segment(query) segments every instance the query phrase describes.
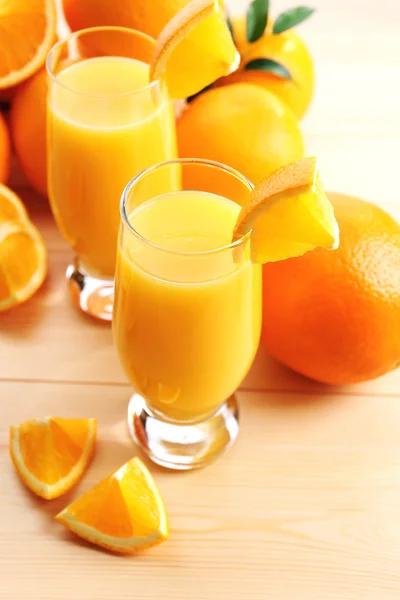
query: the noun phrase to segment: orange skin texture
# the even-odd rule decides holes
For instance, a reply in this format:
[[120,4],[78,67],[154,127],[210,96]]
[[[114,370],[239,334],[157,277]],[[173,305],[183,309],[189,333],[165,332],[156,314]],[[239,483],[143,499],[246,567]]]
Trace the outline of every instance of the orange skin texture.
[[66,20],[73,31],[89,27],[105,25],[122,26],[136,29],[156,38],[167,23],[178,11],[188,4],[190,0],[114,0],[63,0],[63,6]]
[[394,369],[400,364],[400,225],[380,208],[356,198],[336,193],[327,193],[334,206],[341,233],[340,247],[334,251],[317,249],[299,258],[263,265],[263,321],[262,341],[268,352],[287,366],[308,377],[324,383],[340,385],[370,380]]
[[34,189],[42,195],[47,196],[46,112],[47,78],[44,67],[32,77],[17,88],[11,110],[11,130],[14,147],[22,170],[25,176]]
[[10,138],[7,125],[4,118],[0,112],[0,183],[5,183],[8,178],[10,170],[11,158],[11,151]]
[[[303,117],[311,102],[314,91],[315,77],[313,61],[309,51],[302,39],[292,28],[277,35],[271,35],[272,23],[268,24],[266,31],[260,39],[252,43],[248,43],[246,39],[246,29],[245,16],[232,18],[232,24],[237,48],[241,55],[241,65],[238,71],[224,78],[220,79],[217,85],[224,85],[241,82],[248,82],[263,86],[277,95],[288,104],[299,119]],[[245,64],[256,58],[268,58],[283,64],[291,73],[292,81],[277,76],[268,72],[252,70],[246,71],[243,68]]]
[[196,98],[183,113],[177,123],[179,153],[180,157],[194,157],[219,161],[237,169],[256,184],[282,165],[304,157],[304,143],[297,119],[291,110],[276,96],[267,90],[251,84],[241,83],[208,90]]

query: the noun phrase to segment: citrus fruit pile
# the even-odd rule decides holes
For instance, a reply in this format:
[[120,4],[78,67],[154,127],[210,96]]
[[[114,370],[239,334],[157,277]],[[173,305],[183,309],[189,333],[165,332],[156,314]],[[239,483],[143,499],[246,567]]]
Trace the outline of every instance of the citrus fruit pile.
[[[21,93],[19,87],[43,67],[47,54],[56,38],[57,14],[54,0],[14,0],[2,4],[0,12],[0,30],[4,33],[0,37],[0,103],[15,99],[18,105],[25,104],[25,109],[18,108],[12,122],[12,135],[15,148],[27,178],[40,193],[46,193],[44,160],[45,155],[45,146],[43,141],[45,134],[45,121],[42,115],[46,100],[45,90],[27,92],[30,97],[26,100],[17,98],[21,95],[26,96],[26,92]],[[5,183],[9,174],[10,152],[10,133],[4,125],[3,118],[0,113],[0,182]],[[34,133],[38,133],[38,147],[35,147]]]
[[178,122],[178,141],[180,155],[184,157],[194,156],[219,161],[235,167],[256,184],[280,166],[304,156],[304,144],[299,122],[311,103],[314,89],[314,71],[312,59],[306,46],[293,28],[312,14],[313,10],[306,7],[300,7],[284,12],[273,21],[269,14],[269,3],[264,0],[254,0],[249,6],[246,16],[232,17],[229,21],[234,41],[241,57],[239,68],[233,73],[218,80],[213,86],[194,98]]
[[[129,553],[155,545],[167,538],[168,525],[165,507],[154,481],[144,464],[137,458],[133,458],[115,472],[99,483],[69,505],[56,516],[56,520],[82,538],[97,545],[116,552]],[[31,491],[42,498],[49,500],[60,497],[77,484],[87,470],[94,453],[96,443],[97,421],[92,418],[70,419],[48,417],[29,421],[10,427],[10,454],[15,467],[21,479]]]
[[[22,202],[14,192],[4,185],[9,177],[11,161],[11,134],[5,117],[0,111],[0,312],[7,310],[29,299],[39,288],[43,282],[47,271],[47,257],[43,240],[39,232],[30,220]],[[13,2],[2,3],[0,14],[0,29],[3,33],[0,37],[0,105],[19,95],[19,87],[43,66],[48,51],[55,39],[56,23],[56,12],[53,0],[13,0]],[[32,103],[29,110],[19,115],[18,100],[16,100],[16,114],[12,120],[13,140],[17,153],[21,150],[21,163],[24,170],[26,157],[28,179],[36,183],[45,173],[45,168],[40,162],[44,154],[45,121],[40,118],[39,127],[34,132],[36,121],[36,105]],[[38,106],[45,106],[45,92],[41,92]],[[45,192],[46,185],[41,181],[37,187],[41,187],[41,192]],[[39,161],[39,174],[35,166]]]
[[[288,163],[304,159],[305,150],[300,121],[312,102],[315,75],[312,58],[306,44],[295,28],[312,14],[312,9],[302,6],[272,16],[268,0],[252,0],[245,15],[231,16],[222,0],[103,0],[61,0],[66,23],[73,31],[93,26],[112,25],[136,28],[157,39],[156,52],[151,65],[152,78],[166,77],[171,98],[188,98],[177,124],[179,156],[212,159],[235,167],[256,184]],[[290,201],[276,204],[264,217],[274,234],[260,251],[268,263],[265,267],[264,313],[275,319],[265,318],[263,340],[269,352],[299,372],[327,383],[349,383],[374,377],[395,367],[400,361],[399,291],[395,285],[399,252],[398,225],[378,208],[346,196],[332,195],[336,218],[342,230],[340,247],[333,254],[320,249],[303,257],[297,256],[315,246],[326,246],[314,227],[320,215],[308,213],[303,201],[307,194],[296,195],[296,211],[305,211],[305,237],[300,235],[298,220],[290,220],[292,213]],[[0,111],[0,182],[5,183],[10,171],[11,138],[22,170],[30,183],[41,195],[46,195],[46,75],[43,67],[46,54],[56,38],[57,14],[54,0],[15,0],[5,4],[0,13],[0,29],[8,33],[0,41],[0,103],[11,103],[8,125]],[[36,248],[33,264],[24,265],[24,277],[18,276],[16,262],[0,272],[0,307],[10,307],[28,297],[39,284],[45,271],[41,240],[32,228],[25,228],[24,238]],[[13,240],[13,256],[20,256],[16,249],[23,235],[6,226],[6,244]],[[375,244],[377,239],[382,247],[388,249],[385,268],[376,264]],[[254,239],[261,241],[266,225],[254,227]],[[278,240],[275,225],[287,218],[285,230]],[[294,258],[279,263],[288,254]],[[323,287],[324,293],[317,294],[316,289]],[[315,179],[313,194],[319,185]],[[5,276],[6,270],[15,274]]]
[[[56,12],[53,0],[38,0],[24,7],[25,0],[18,0],[6,4],[0,13],[0,30],[7,30],[11,35],[0,43],[0,88],[12,102],[9,118],[12,140],[22,170],[34,189],[43,195],[47,195],[46,156],[46,99],[47,89],[46,74],[43,65],[49,49],[55,40],[56,24]],[[197,93],[202,87],[231,72],[238,64],[239,58],[222,11],[216,0],[195,0],[175,5],[176,13],[166,13],[165,17],[171,18],[168,23],[164,23],[157,41],[150,71],[152,80],[166,76],[171,98],[180,98]],[[8,309],[28,299],[42,283],[46,272],[46,253],[41,236],[22,211],[19,216],[1,223],[0,238],[0,311]],[[11,146],[9,129],[3,116],[0,112],[0,183],[6,181],[10,170]],[[23,208],[19,200],[6,187],[0,189],[0,211],[12,201]],[[202,69],[193,69],[193,64],[202,65]],[[18,52],[11,51],[13,46],[18,47]],[[34,33],[26,35],[27,28]]]
[[[305,44],[293,28],[311,14],[312,10],[302,7],[284,12],[273,21],[268,13],[268,1],[254,0],[246,15],[229,19],[222,0],[152,0],[122,0],[116,4],[113,0],[62,0],[65,20],[73,31],[93,26],[110,25],[131,27],[158,38],[157,70],[152,73],[157,77],[168,61],[167,76],[171,98],[191,97],[205,88],[200,105],[197,98],[191,103],[178,127],[179,148],[181,156],[193,156],[212,159],[235,166],[256,183],[280,166],[304,156],[304,144],[298,119],[302,117],[311,102],[314,86],[314,72],[312,59]],[[57,17],[53,0],[35,0],[34,8],[25,0],[9,3],[0,16],[0,28],[7,30],[11,22],[19,23],[12,35],[21,36],[27,26],[26,20],[18,18],[26,2],[25,14],[35,9],[36,18],[28,22],[34,32],[26,46],[19,51],[18,56],[11,52],[9,44],[0,47],[0,62],[11,66],[3,74],[0,70],[0,101],[11,98],[10,132],[21,168],[32,187],[42,195],[47,196],[46,169],[46,76],[43,64],[47,53],[56,36]],[[9,162],[9,134],[2,131],[0,122],[0,181],[6,182]],[[213,84],[221,88],[219,94],[206,88]],[[242,98],[242,109],[236,108],[238,95]],[[212,127],[215,135],[209,136],[206,127]],[[210,118],[205,122],[205,112]]]
[[[311,15],[312,9],[301,7],[286,11],[274,20],[270,17],[267,0],[253,0],[245,16],[229,18],[223,1],[211,3],[204,10],[214,10],[214,19],[195,27],[194,33],[186,34],[196,19],[188,18],[189,13],[197,10],[189,0],[155,0],[150,3],[145,0],[121,0],[115,8],[113,0],[63,0],[65,17],[72,30],[98,25],[115,25],[133,27],[155,37],[159,36],[167,22],[174,18],[181,19],[181,26],[176,22],[172,25],[183,37],[182,45],[171,59],[169,67],[172,75],[168,77],[172,97],[193,96],[191,89],[205,90],[191,102],[178,122],[179,156],[212,159],[235,167],[255,183],[284,164],[304,157],[304,144],[299,121],[309,107],[314,92],[314,71],[312,58],[304,42],[293,28]],[[233,35],[236,51],[226,28],[221,27],[220,18],[224,16]],[[164,31],[162,37],[165,42],[169,32]],[[177,17],[182,8],[189,11]],[[207,89],[210,84],[220,90]]]

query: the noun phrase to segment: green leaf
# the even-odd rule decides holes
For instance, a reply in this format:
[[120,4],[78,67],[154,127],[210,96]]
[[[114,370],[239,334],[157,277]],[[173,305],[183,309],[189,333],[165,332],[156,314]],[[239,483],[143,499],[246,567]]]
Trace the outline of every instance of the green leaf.
[[229,15],[226,20],[227,26],[229,30],[232,37],[233,41],[235,41],[234,34],[234,33],[231,20],[230,21]]
[[276,19],[274,23],[272,33],[275,34],[279,34],[297,25],[302,22],[310,16],[315,10],[314,8],[303,6],[301,6],[296,8],[290,9],[280,14]]
[[269,0],[253,0],[253,1],[248,8],[246,19],[246,33],[248,42],[254,42],[262,36],[265,30],[268,20]]
[[292,80],[291,74],[285,66],[278,62],[271,59],[263,58],[258,58],[251,61],[245,65],[245,70],[259,70],[269,72],[275,75],[284,79]]

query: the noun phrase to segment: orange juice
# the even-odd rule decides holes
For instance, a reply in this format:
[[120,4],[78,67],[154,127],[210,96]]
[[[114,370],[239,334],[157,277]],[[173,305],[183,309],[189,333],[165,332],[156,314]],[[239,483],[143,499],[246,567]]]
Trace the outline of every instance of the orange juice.
[[163,194],[138,206],[129,216],[129,223],[142,238],[127,228],[121,230],[118,250],[114,312],[114,334],[121,361],[137,392],[143,396],[152,410],[171,420],[180,421],[201,420],[215,411],[240,385],[252,362],[258,345],[261,325],[261,270],[244,256],[239,263],[232,248],[225,248],[231,241],[234,224],[241,207],[224,197],[206,192],[181,191]]
[[[86,59],[71,65],[57,75],[57,84],[50,87],[48,106],[49,189],[52,208],[59,228],[88,271],[97,276],[110,278],[114,276],[119,216],[119,201],[124,187],[132,177],[147,166],[176,156],[175,124],[171,105],[158,83],[149,86],[149,65],[127,57],[102,57]],[[164,181],[164,189],[173,189],[168,181]]]

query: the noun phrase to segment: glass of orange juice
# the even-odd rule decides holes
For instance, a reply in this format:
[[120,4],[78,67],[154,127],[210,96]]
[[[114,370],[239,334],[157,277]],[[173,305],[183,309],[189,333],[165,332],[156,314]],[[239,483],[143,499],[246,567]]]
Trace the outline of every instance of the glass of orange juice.
[[[97,27],[76,32],[54,46],[48,55],[47,64],[49,86],[48,99],[48,174],[50,201],[57,225],[74,252],[76,258],[66,273],[72,297],[83,311],[104,320],[111,320],[114,289],[113,285],[119,218],[119,200],[126,184],[134,174],[155,163],[176,157],[175,121],[172,106],[162,81],[149,82],[149,66],[156,43],[151,37],[131,29],[116,27]],[[174,186],[174,172],[159,175],[167,177],[163,182],[167,189]]]
[[[134,388],[128,411],[128,424],[133,437],[151,459],[164,466],[177,469],[191,469],[205,465],[230,446],[238,434],[238,406],[235,392],[251,366],[259,343],[261,320],[261,267],[250,262],[249,235],[232,244],[232,232],[242,204],[251,193],[252,185],[244,176],[229,167],[210,161],[183,159],[164,162],[143,171],[127,185],[121,200],[121,221],[117,254],[116,283],[113,323],[115,341],[121,362]],[[162,184],[172,178],[180,183],[173,191]]]

